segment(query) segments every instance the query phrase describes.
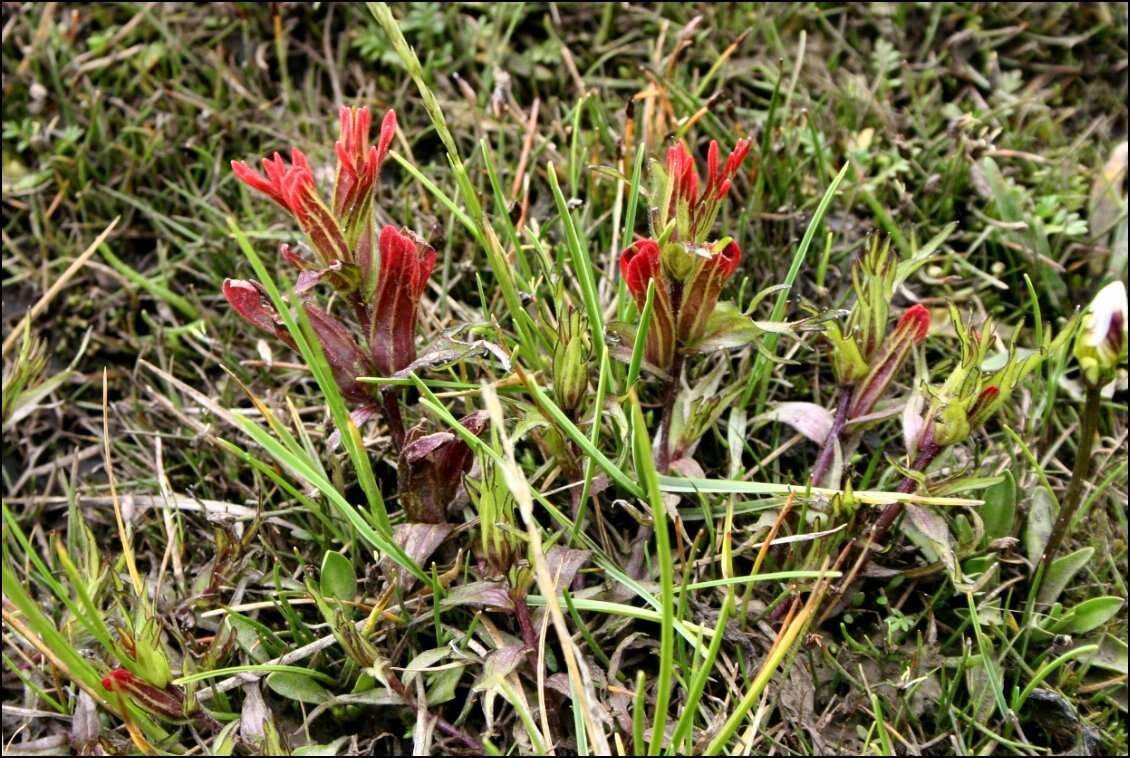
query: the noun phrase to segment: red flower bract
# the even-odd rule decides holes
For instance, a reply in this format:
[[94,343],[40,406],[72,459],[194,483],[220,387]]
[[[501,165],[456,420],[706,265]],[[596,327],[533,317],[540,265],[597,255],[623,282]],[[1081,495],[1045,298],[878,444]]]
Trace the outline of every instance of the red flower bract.
[[262,160],[263,174],[259,174],[246,163],[241,161],[231,161],[232,170],[240,180],[249,186],[265,194],[292,214],[308,237],[312,246],[325,266],[337,260],[352,262],[352,256],[338,221],[318,196],[308,161],[300,150],[292,148],[289,166],[277,151],[271,159]]
[[162,689],[152,685],[123,668],[117,668],[110,671],[101,681],[103,687],[109,691],[129,695],[143,708],[151,713],[170,720],[180,720],[185,718],[184,695],[180,689],[172,685]]
[[408,230],[398,230],[392,226],[384,226],[379,237],[380,264],[379,279],[369,332],[370,351],[377,369],[383,376],[389,376],[409,365],[415,358],[415,329],[417,318],[417,306],[435,264],[436,252],[419,238]]
[[657,243],[649,239],[638,241],[622,252],[619,262],[620,270],[629,291],[636,300],[638,305],[642,308],[645,300],[649,281],[660,273],[660,251]]
[[698,194],[698,178],[694,160],[684,145],[680,143],[669,148],[667,152],[667,170],[673,182],[674,190],[671,200],[673,208],[679,199],[684,200],[692,205],[696,203]]
[[927,336],[931,320],[931,316],[929,310],[924,306],[920,304],[916,304],[905,312],[898,325],[897,330],[907,329],[911,329],[915,342],[920,344]]
[[869,414],[908,358],[913,345],[920,344],[927,336],[931,318],[929,310],[920,304],[916,304],[905,312],[895,329],[886,339],[873,360],[870,370],[856,388],[849,409],[849,417],[854,418]]
[[655,366],[664,370],[669,367],[674,356],[675,342],[675,310],[672,295],[667,281],[661,271],[659,246],[654,240],[644,239],[636,242],[622,252],[619,261],[620,270],[627,287],[642,310],[645,304],[649,282],[654,279],[656,283],[655,296],[650,324],[646,339],[645,352],[647,360]]
[[741,258],[740,248],[732,240],[720,251],[701,261],[684,286],[682,296],[676,306],[678,314],[678,339],[684,343],[690,343],[702,336],[706,328],[707,322],[714,311],[723,287],[736,270]]
[[730,153],[724,165],[721,164],[720,148],[716,140],[712,140],[708,148],[706,181],[700,193],[695,160],[684,144],[680,143],[669,148],[666,155],[667,184],[664,193],[665,203],[660,219],[660,228],[665,227],[671,219],[676,221],[673,238],[689,244],[702,244],[708,238],[722,202],[727,195],[737,173],[751,149],[751,142],[741,138]]

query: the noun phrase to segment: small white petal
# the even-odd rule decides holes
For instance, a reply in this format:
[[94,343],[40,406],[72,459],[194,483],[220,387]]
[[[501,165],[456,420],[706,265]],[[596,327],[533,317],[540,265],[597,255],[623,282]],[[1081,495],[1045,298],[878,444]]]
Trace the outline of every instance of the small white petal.
[[1107,337],[1115,313],[1121,313],[1122,330],[1126,331],[1128,306],[1126,286],[1120,281],[1114,281],[1102,289],[1093,300],[1091,306],[1091,318],[1087,326],[1088,330],[1086,341],[1089,346],[1096,347],[1102,344]]

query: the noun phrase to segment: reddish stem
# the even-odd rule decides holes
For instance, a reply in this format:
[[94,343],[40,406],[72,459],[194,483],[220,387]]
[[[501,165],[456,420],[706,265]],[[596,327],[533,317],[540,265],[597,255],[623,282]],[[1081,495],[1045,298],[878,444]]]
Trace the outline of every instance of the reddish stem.
[[515,608],[515,612],[518,622],[524,643],[531,650],[531,655],[536,656],[538,644],[537,635],[533,627],[529,609],[524,593],[520,595],[517,591],[512,590],[511,593]]
[[391,387],[382,392],[382,411],[396,450],[398,453],[403,446],[405,438],[405,431],[399,405],[399,388]]
[[[874,526],[871,541],[876,542],[881,541],[903,509],[903,502],[894,502],[887,505]],[[912,467],[914,471],[923,472],[940,452],[942,448],[934,439],[932,431],[928,431],[919,453]],[[912,493],[917,489],[918,481],[908,476],[903,479],[896,491],[900,493]]]
[[836,410],[831,427],[812,470],[811,481],[814,486],[820,486],[822,481],[833,461],[836,443],[839,439],[843,429],[846,424],[852,392],[850,386],[842,385],[837,389],[836,404]]

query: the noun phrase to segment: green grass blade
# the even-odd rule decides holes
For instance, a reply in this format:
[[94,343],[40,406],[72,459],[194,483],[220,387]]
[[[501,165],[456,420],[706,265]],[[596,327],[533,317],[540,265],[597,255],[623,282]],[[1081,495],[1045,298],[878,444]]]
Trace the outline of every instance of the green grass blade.
[[[779,321],[783,319],[788,296],[805,260],[814,236],[822,221],[838,189],[849,169],[850,164],[845,164],[825,192],[813,215],[791,263],[784,282],[785,288],[779,292],[770,316],[769,321]],[[758,351],[741,400],[742,407],[748,405],[754,394],[760,392],[767,377],[769,361],[762,353]],[[779,336],[775,334],[767,334],[765,341],[766,350],[775,352]],[[756,413],[760,413],[765,399],[759,394],[757,400]]]
[[671,550],[666,507],[661,494],[645,420],[635,391],[632,387],[629,391],[633,432],[633,450],[637,474],[642,482],[651,509],[656,540],[656,553],[660,568],[661,629],[659,670],[651,740],[648,746],[648,755],[657,755],[662,745],[674,671],[674,565]]

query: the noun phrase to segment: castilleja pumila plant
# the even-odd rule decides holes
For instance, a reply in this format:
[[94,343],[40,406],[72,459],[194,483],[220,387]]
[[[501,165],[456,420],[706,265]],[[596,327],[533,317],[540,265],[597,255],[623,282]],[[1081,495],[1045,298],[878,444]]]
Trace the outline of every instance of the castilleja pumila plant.
[[[977,330],[963,319],[955,306],[950,305],[950,319],[960,345],[961,355],[941,385],[926,385],[919,397],[929,398],[929,403],[917,403],[913,397],[907,404],[903,414],[903,432],[907,463],[906,474],[895,491],[903,493],[914,493],[924,480],[926,470],[947,448],[964,442],[991,419],[1009,400],[1023,379],[1043,363],[1048,356],[1060,350],[1075,331],[1076,322],[1072,321],[1054,338],[1046,332],[1042,343],[1022,357],[1018,354],[1016,341],[1021,330],[1016,328],[1003,365],[990,373],[982,369],[994,340],[994,324],[989,319]],[[863,552],[841,585],[839,595],[843,593],[864,568],[875,545],[881,542],[904,509],[904,503],[892,502],[886,506],[859,541],[845,546],[836,562],[838,567],[855,547]]]
[[[307,157],[298,149],[292,149],[289,164],[278,153],[262,162],[262,175],[242,161],[232,161],[232,170],[241,181],[266,195],[291,214],[304,233],[317,259],[310,262],[283,244],[280,254],[300,271],[295,290],[301,296],[324,279],[350,304],[352,327],[309,302],[303,304],[345,398],[354,403],[373,402],[372,391],[356,381],[357,376],[374,375],[389,376],[409,366],[416,358],[415,340],[418,306],[437,258],[434,249],[412,231],[387,225],[376,235],[373,218],[373,198],[379,171],[396,131],[396,114],[390,110],[382,122],[377,146],[368,145],[369,109],[341,108],[340,135],[335,147],[338,163],[331,207],[319,197]],[[229,279],[224,282],[224,296],[246,322],[293,345],[283,325],[256,282]]]
[[[912,348],[924,341],[929,331],[931,319],[929,309],[917,303],[905,311],[893,332],[888,333],[891,302],[900,279],[898,257],[891,251],[889,239],[881,244],[875,238],[865,254],[858,259],[852,270],[852,283],[856,298],[843,325],[833,321],[825,333],[832,346],[832,365],[837,384],[834,414],[829,432],[813,467],[812,482],[836,486],[838,482],[828,481],[837,445],[845,455],[844,429],[852,419],[863,419],[872,413],[912,353]],[[907,274],[911,266],[905,266],[902,274]]]
[[656,203],[651,212],[651,237],[637,241],[621,252],[618,266],[627,288],[639,307],[643,307],[650,282],[655,281],[655,297],[651,321],[646,340],[646,360],[658,370],[677,374],[679,352],[703,336],[724,285],[733,275],[742,259],[739,247],[729,235],[708,243],[718,211],[751,147],[749,140],[740,139],[723,166],[717,141],[712,141],[708,150],[707,179],[700,192],[700,183],[694,159],[682,143],[667,149],[665,167],[653,166],[653,199]]
[[[446,431],[426,436],[421,425],[405,436],[396,389],[382,391],[358,381],[358,377],[376,375],[388,377],[410,368],[416,359],[416,330],[420,303],[436,261],[436,251],[412,231],[387,224],[376,234],[374,219],[374,196],[380,167],[386,157],[397,128],[395,112],[388,111],[382,121],[377,144],[369,146],[370,116],[367,108],[340,109],[340,134],[335,146],[337,165],[331,205],[324,203],[317,191],[309,162],[301,151],[293,148],[289,164],[277,153],[262,162],[262,174],[241,161],[232,161],[232,170],[241,181],[262,193],[290,213],[304,233],[317,259],[308,261],[285,244],[280,249],[281,256],[299,270],[295,289],[344,399],[360,407],[355,418],[368,418],[380,407],[400,456],[400,483],[407,515],[411,521],[440,522],[466,471],[471,454],[464,441]],[[222,290],[227,300],[244,321],[297,349],[290,334],[257,281],[227,279]],[[345,316],[340,319],[312,303],[309,294],[318,283],[327,282],[347,304]],[[477,415],[464,423],[478,435],[486,422]]]

